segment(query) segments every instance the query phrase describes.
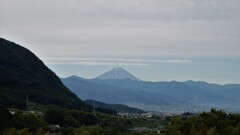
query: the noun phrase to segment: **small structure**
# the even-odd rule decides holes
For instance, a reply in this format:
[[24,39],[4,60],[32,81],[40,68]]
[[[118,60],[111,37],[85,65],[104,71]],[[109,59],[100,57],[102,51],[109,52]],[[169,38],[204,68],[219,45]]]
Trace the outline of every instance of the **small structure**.
[[15,115],[16,112],[14,111],[8,111],[13,115]]
[[60,129],[60,125],[49,125],[49,128],[51,132],[53,132],[59,129]]

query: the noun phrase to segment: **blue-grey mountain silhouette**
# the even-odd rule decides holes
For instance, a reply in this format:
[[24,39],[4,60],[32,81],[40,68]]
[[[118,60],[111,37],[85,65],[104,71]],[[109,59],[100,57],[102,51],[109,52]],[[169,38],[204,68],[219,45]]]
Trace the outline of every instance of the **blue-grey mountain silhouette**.
[[139,79],[124,69],[119,67],[113,69],[109,71],[108,71],[105,73],[95,78],[96,79],[129,79],[139,81],[141,80]]

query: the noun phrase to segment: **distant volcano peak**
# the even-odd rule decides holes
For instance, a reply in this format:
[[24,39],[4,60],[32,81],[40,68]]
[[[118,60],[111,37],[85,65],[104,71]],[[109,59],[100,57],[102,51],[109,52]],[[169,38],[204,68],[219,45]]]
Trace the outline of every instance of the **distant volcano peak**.
[[108,71],[101,75],[95,78],[96,79],[129,79],[137,81],[140,81],[140,79],[139,79],[124,69],[120,67],[116,67],[112,69],[113,70]]

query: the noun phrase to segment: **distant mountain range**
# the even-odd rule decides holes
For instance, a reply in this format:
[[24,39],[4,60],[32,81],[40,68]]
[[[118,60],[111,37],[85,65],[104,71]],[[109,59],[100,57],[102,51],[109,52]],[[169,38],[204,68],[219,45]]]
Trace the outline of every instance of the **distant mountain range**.
[[113,69],[109,71],[108,71],[105,73],[95,78],[96,79],[129,79],[137,81],[140,81],[140,79],[139,79],[127,71],[122,68],[118,67],[117,67]]
[[[212,84],[205,82],[190,81],[182,82],[173,81],[169,82],[159,82],[139,81],[139,79],[130,79],[129,77],[123,78],[114,77],[114,69],[107,72],[108,76],[113,76],[109,79],[98,77],[94,79],[86,79],[75,76],[72,76],[67,78],[63,78],[62,81],[64,84],[66,86],[75,93],[81,98],[85,100],[92,99],[107,103],[114,104],[142,104],[147,105],[170,106],[186,106],[190,105],[219,106],[235,106],[240,105],[240,84],[230,84],[224,85]],[[127,71],[118,67],[122,71]]]
[[[133,89],[124,88],[107,84],[101,83],[100,81],[106,82],[110,80],[108,80],[102,79],[104,80],[96,79],[89,80],[73,76],[67,78],[63,78],[62,81],[64,84],[66,86],[75,93],[83,100],[92,99],[110,104],[118,104],[137,103],[141,103],[145,104],[145,103],[149,104],[160,105],[167,105],[185,103],[185,102],[179,100],[164,94],[154,94],[150,92],[144,91],[140,91]],[[133,80],[127,79],[123,79],[127,82]],[[122,80],[112,80],[115,81],[124,81]],[[141,82],[139,81],[133,81],[136,82]]]

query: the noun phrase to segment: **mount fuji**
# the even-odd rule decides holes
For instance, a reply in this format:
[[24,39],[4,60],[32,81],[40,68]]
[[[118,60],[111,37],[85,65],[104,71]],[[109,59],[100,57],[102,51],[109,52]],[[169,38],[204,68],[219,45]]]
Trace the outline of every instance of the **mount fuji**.
[[142,81],[136,77],[124,69],[119,67],[118,67],[113,69],[109,71],[108,71],[105,73],[95,78],[96,79],[114,79],[118,80],[123,79],[128,79],[136,81]]

